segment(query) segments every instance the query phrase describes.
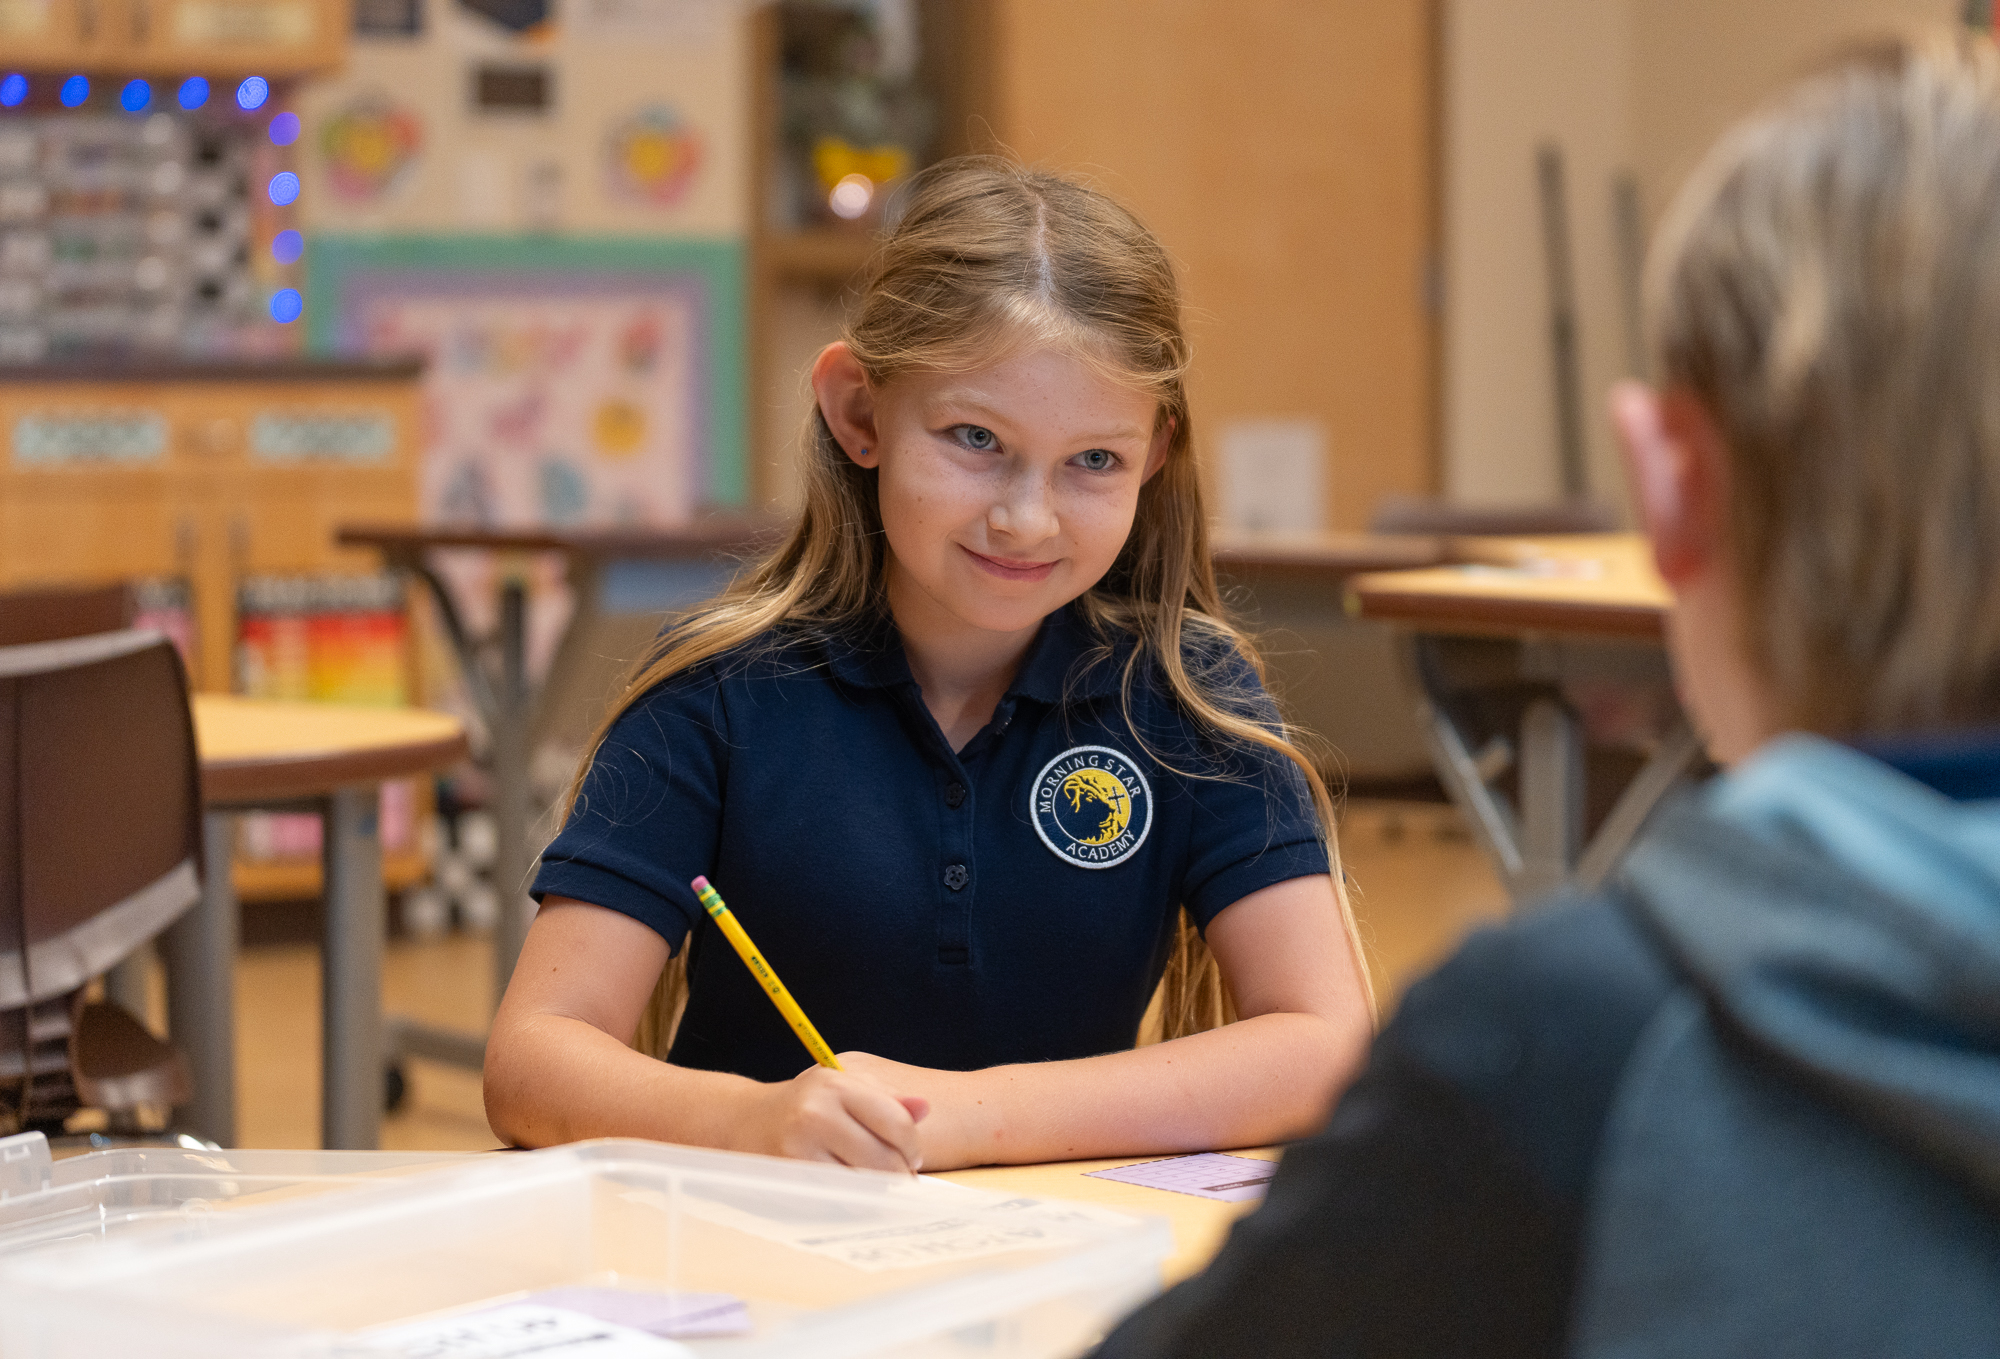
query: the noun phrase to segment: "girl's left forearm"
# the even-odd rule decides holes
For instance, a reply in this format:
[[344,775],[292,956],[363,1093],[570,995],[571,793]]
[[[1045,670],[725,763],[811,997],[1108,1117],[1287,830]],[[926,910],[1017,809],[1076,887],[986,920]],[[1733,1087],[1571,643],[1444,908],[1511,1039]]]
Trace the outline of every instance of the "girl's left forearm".
[[1353,1077],[1364,1058],[1369,1036],[1366,1025],[1345,1027],[1313,1013],[1268,1013],[1174,1041],[1087,1059],[996,1067],[969,1073],[939,1073],[931,1118],[924,1128],[926,1169],[985,1164],[1011,1164],[1257,1146],[1304,1137],[1322,1125],[1335,1097]]

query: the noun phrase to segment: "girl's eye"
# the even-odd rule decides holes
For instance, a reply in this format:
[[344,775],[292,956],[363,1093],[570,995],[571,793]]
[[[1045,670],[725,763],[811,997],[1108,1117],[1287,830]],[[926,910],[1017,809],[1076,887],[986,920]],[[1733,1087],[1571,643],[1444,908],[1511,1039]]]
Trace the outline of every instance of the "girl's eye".
[[955,427],[955,431],[963,444],[969,448],[979,451],[991,451],[997,447],[997,438],[990,429],[976,425],[964,424]]
[[1087,470],[1098,472],[1111,470],[1117,463],[1116,456],[1109,451],[1101,448],[1089,450],[1079,455],[1075,461]]

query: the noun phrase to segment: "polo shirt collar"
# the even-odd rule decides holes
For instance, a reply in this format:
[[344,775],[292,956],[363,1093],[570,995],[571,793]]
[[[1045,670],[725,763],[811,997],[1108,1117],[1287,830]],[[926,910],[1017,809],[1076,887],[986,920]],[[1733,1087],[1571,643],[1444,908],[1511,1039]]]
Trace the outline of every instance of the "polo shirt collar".
[[[1054,708],[1068,698],[1095,698],[1117,692],[1119,671],[1115,654],[1106,651],[1074,603],[1048,616],[1009,690],[1008,697],[1024,697]],[[1095,654],[1094,661],[1079,672],[1079,664]]]
[[[1054,707],[1069,699],[1100,697],[1118,692],[1121,656],[1107,653],[1075,606],[1069,605],[1046,618],[1006,697],[1024,697]],[[834,677],[846,684],[861,688],[884,689],[915,682],[894,623],[885,611],[875,622],[851,634],[827,638],[825,643],[827,662]],[[1069,681],[1079,662],[1096,652],[1095,661]]]

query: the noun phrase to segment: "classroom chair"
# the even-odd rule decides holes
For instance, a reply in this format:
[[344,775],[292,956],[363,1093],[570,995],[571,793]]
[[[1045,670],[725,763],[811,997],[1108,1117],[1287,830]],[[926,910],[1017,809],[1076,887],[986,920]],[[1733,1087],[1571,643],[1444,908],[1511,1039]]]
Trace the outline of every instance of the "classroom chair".
[[130,628],[136,607],[132,589],[124,583],[98,586],[38,588],[0,593],[0,647],[50,641]]
[[55,1132],[81,1106],[104,1109],[116,1128],[134,1128],[141,1107],[185,1104],[192,1092],[186,1060],[120,1005],[87,999],[87,986],[179,918],[199,897],[202,874],[199,769],[184,670],[172,644],[153,632],[128,630],[0,648],[0,1123]]

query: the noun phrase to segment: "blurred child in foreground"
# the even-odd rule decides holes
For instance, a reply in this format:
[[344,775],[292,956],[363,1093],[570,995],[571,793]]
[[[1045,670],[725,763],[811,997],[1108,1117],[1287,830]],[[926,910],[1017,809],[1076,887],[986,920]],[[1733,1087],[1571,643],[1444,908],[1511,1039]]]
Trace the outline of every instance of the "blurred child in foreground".
[[1986,39],[1943,35],[1860,51],[1804,80],[1718,144],[1667,215],[1649,263],[1649,321],[1662,387],[1621,386],[1611,403],[1639,508],[1676,606],[1668,638],[1684,702],[1726,774],[1661,812],[1611,887],[1481,935],[1411,993],[1322,1135],[1289,1151],[1264,1208],[1239,1226],[1211,1268],[1137,1314],[1107,1341],[1103,1355],[1232,1355],[1949,1356],[2000,1353],[2000,61]]

